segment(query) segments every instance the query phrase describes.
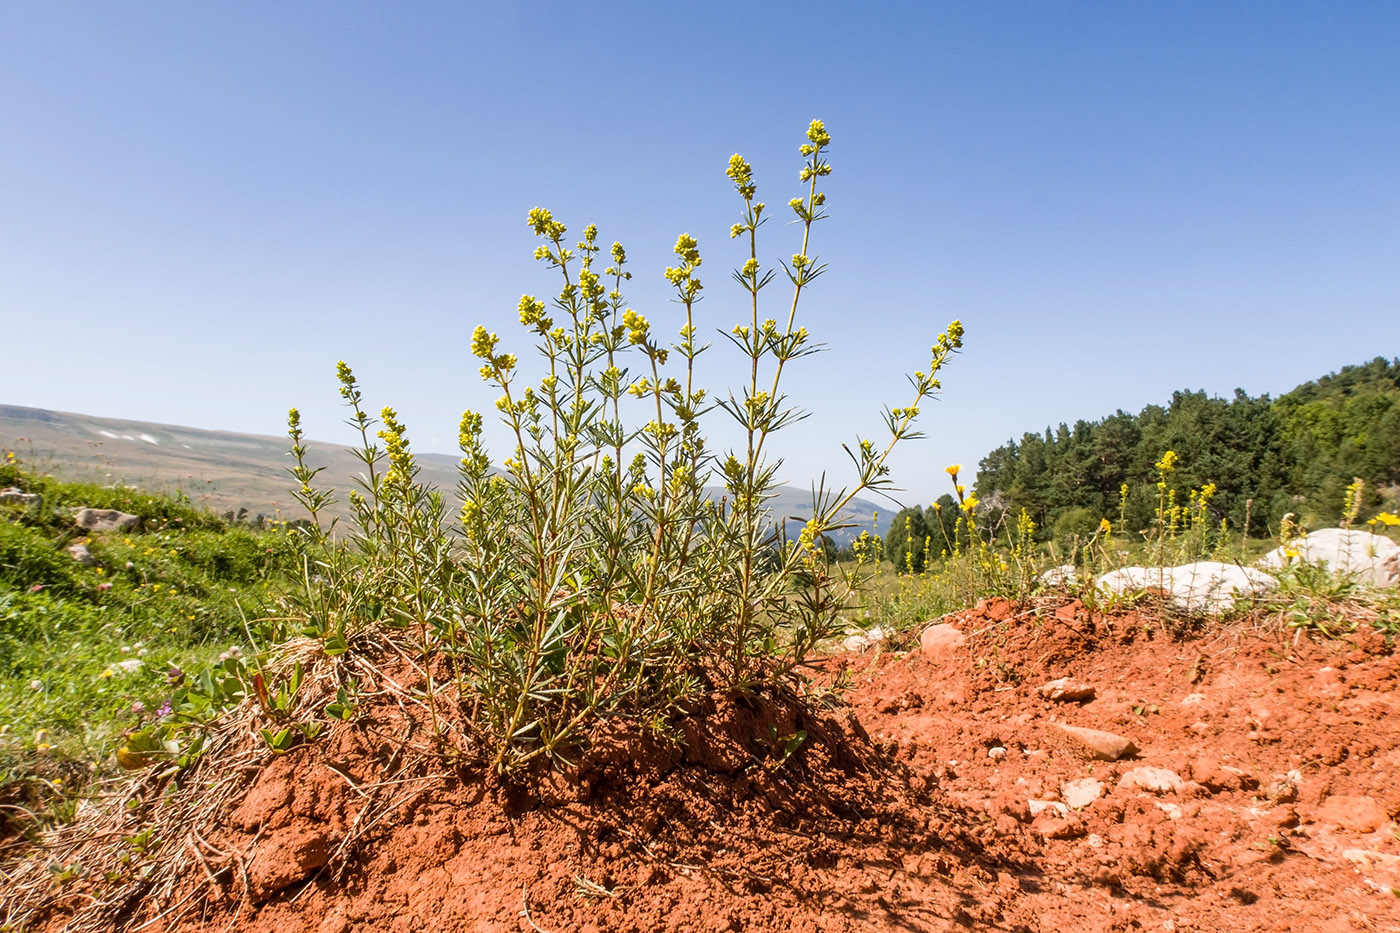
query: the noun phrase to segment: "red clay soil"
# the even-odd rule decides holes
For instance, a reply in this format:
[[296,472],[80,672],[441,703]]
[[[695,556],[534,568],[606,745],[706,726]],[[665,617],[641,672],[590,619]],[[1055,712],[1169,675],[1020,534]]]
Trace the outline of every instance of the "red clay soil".
[[[203,830],[212,850],[248,856],[191,870],[187,890],[199,909],[145,928],[260,933],[379,931],[815,931],[1400,930],[1400,780],[1398,660],[1379,635],[1320,642],[1240,622],[1185,637],[1140,614],[1101,617],[1076,603],[1018,613],[997,600],[947,620],[967,637],[957,646],[841,658],[854,683],[841,699],[810,712],[774,698],[717,706],[687,720],[682,745],[623,735],[597,746],[574,772],[540,776],[516,787],[490,785],[473,772],[384,784],[395,773],[395,730],[353,725],[268,764],[232,815]],[[1096,760],[1056,723],[1102,730],[1131,741],[1138,751],[1120,760]],[[1094,689],[1093,699],[1047,700],[1038,688],[1062,676]],[[115,929],[133,929],[157,916],[159,905],[137,904]],[[1097,800],[1067,799],[1094,786],[1070,781],[1099,781]],[[786,737],[806,736],[788,757]],[[337,854],[352,828],[359,842]]]

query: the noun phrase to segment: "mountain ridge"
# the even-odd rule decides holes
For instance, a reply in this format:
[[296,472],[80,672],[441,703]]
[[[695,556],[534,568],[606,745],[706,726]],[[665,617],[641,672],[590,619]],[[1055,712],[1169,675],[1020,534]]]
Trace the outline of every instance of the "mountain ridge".
[[[218,513],[241,510],[271,518],[297,518],[305,514],[290,492],[295,483],[285,470],[292,465],[287,436],[264,435],[117,418],[0,403],[0,445],[12,447],[32,465],[72,478],[104,483],[172,488]],[[322,441],[307,441],[309,465],[326,467],[319,479],[343,493],[364,465],[344,446]],[[771,509],[788,520],[789,533],[795,535],[802,520],[811,514],[811,491],[787,484],[777,488]],[[456,488],[458,458],[447,454],[415,453],[422,481],[448,492]],[[854,525],[830,535],[839,546],[873,527],[877,511],[894,512],[896,507],[881,509],[869,500],[855,499],[841,521]],[[348,515],[342,501],[332,514]],[[725,493],[720,486],[710,491],[717,498]]]

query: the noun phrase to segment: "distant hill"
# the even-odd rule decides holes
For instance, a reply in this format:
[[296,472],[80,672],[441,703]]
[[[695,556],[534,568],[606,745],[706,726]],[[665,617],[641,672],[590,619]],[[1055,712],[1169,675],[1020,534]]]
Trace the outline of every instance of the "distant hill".
[[[249,513],[295,517],[302,514],[289,492],[293,482],[285,470],[292,464],[288,438],[235,433],[5,405],[0,405],[0,443],[13,449],[32,466],[69,478],[183,491],[192,500],[217,512],[247,508]],[[313,465],[327,467],[321,478],[344,494],[363,465],[339,445],[311,441],[308,459]],[[448,490],[456,484],[456,459],[447,455],[418,454],[424,480]]]
[[[30,466],[67,478],[184,492],[192,501],[220,513],[245,509],[250,516],[293,518],[304,515],[289,492],[293,484],[285,469],[292,464],[287,437],[244,434],[14,406],[0,405],[0,445],[14,449]],[[337,489],[342,499],[364,466],[341,445],[309,441],[308,462],[326,468],[318,480]],[[457,458],[446,454],[415,454],[423,481],[449,492],[457,487]],[[791,535],[811,512],[811,492],[792,486],[780,487],[770,509],[788,520]],[[844,519],[857,526],[832,536],[839,545],[871,527],[876,504],[856,499]],[[718,499],[724,490],[716,488],[711,493]]]

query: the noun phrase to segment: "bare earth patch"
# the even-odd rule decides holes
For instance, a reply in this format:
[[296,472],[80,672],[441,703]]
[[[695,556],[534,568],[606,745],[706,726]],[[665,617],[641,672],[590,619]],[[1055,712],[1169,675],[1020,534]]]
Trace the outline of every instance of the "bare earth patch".
[[[185,853],[174,888],[133,898],[99,918],[90,897],[103,898],[98,874],[42,901],[35,928],[137,929],[269,931],[562,931],[1151,930],[1400,930],[1400,780],[1400,723],[1396,657],[1378,635],[1319,642],[1247,623],[1211,626],[1184,638],[1142,614],[1099,615],[1074,602],[1018,612],[995,600],[947,620],[967,637],[932,660],[920,651],[841,657],[855,681],[843,698],[810,712],[780,696],[712,704],[681,723],[682,746],[626,732],[612,736],[565,773],[541,772],[509,786],[412,752],[424,742],[421,723],[402,706],[386,703],[310,745],[248,769],[246,789],[163,851]],[[1060,725],[1098,730],[1129,741],[1116,761],[1097,757]],[[1084,690],[1040,689],[1063,677]]]

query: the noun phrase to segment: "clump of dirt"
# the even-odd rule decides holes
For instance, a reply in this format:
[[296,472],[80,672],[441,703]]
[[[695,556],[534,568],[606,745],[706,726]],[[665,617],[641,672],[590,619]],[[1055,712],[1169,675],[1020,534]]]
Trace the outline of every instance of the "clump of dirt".
[[[619,726],[564,770],[539,770],[509,784],[431,752],[420,708],[384,697],[366,704],[360,719],[281,757],[248,757],[191,774],[223,803],[191,817],[160,852],[173,882],[108,899],[95,873],[45,897],[33,928],[69,928],[267,931],[472,930],[611,931],[1100,930],[1400,929],[1400,784],[1390,777],[1400,762],[1396,656],[1378,635],[1319,642],[1248,621],[1194,626],[1153,613],[1102,614],[1064,600],[1025,608],[994,600],[941,621],[965,635],[913,651],[833,657],[854,684],[842,696],[715,698],[674,724],[679,742]],[[1096,746],[1098,732],[1127,741]]]

